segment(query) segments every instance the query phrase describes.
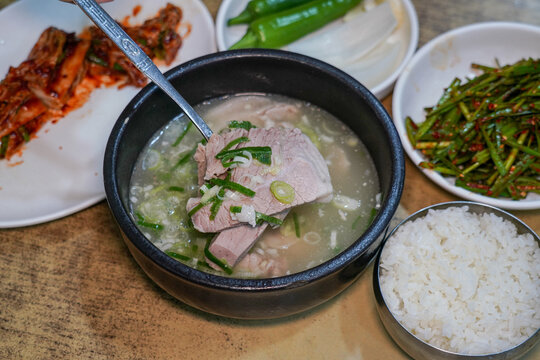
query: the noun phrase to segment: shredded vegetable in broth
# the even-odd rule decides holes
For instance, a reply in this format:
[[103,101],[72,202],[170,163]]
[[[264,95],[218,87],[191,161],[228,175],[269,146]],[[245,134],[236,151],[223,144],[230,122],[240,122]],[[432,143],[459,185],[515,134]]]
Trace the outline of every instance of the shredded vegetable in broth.
[[[233,188],[199,186],[197,168],[193,155],[202,138],[184,115],[174,119],[155,134],[141,153],[133,172],[130,191],[130,199],[133,218],[147,238],[168,255],[190,266],[204,271],[228,276],[245,278],[281,276],[305,270],[323,263],[345,249],[364,232],[376,213],[380,199],[377,173],[368,152],[357,136],[345,125],[325,111],[313,105],[283,96],[266,94],[262,95],[237,95],[211,100],[198,105],[196,109],[215,132],[228,128],[266,128],[279,127],[300,129],[315,145],[327,163],[333,188],[333,200],[326,203],[310,203],[291,208],[284,218],[274,214],[257,214],[270,224],[247,254],[232,268],[226,265],[219,271],[209,266],[207,259],[212,259],[208,247],[215,234],[202,233],[195,230],[186,209],[188,199],[199,196],[217,197],[221,200],[242,196]],[[287,183],[276,181],[271,186],[272,193],[282,204],[290,203],[294,198],[294,192]],[[267,168],[270,173],[278,169],[279,163],[264,165],[247,153],[238,160],[233,154],[224,156],[236,166],[250,166],[251,161]],[[249,208],[245,206],[232,209],[239,216]],[[250,181],[255,185],[259,179],[254,175]],[[229,180],[221,180],[214,183],[222,184]]]

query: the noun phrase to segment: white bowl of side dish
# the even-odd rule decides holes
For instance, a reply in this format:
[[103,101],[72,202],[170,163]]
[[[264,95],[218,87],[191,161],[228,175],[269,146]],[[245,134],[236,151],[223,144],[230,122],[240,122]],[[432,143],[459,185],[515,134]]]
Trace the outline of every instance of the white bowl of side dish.
[[[418,45],[419,28],[417,15],[411,0],[387,0],[377,5],[375,1],[367,0],[343,17],[308,35],[301,39],[304,42],[314,40],[316,50],[312,51],[312,45],[307,46],[311,50],[306,50],[305,46],[300,47],[294,43],[286,46],[281,49],[301,53],[330,63],[347,72],[370,90],[377,98],[382,99],[388,95],[393,87],[397,78],[413,55]],[[358,41],[363,35],[369,37],[369,32],[376,28],[382,17],[368,16],[375,9],[381,10],[389,4],[395,19],[393,30],[378,42],[374,44],[367,40],[367,49],[358,51],[365,52],[355,64],[347,63],[344,57],[331,59],[336,53],[324,51],[340,43],[341,39],[326,39],[322,47],[320,42],[331,28],[335,30],[338,24],[357,22],[358,26],[345,32],[355,36],[348,39],[344,39],[343,43],[350,41]],[[226,50],[243,36],[246,30],[246,25],[227,26],[227,20],[239,14],[250,0],[224,0],[220,6],[216,19],[216,38],[219,51]],[[363,6],[370,11],[361,11]],[[374,22],[366,27],[366,22]],[[361,49],[362,45],[355,48]],[[380,30],[385,31],[384,26]],[[364,19],[358,18],[363,15]]]
[[375,263],[373,282],[377,308],[382,322],[390,336],[406,352],[415,359],[512,359],[520,357],[535,346],[540,339],[540,316],[538,312],[540,304],[540,239],[534,231],[513,215],[493,206],[467,201],[456,201],[433,205],[416,212],[403,221],[387,236]]
[[[394,122],[399,133],[404,149],[415,165],[427,159],[420,152],[413,148],[408,138],[405,123],[406,116],[410,116],[416,124],[423,122],[425,118],[424,108],[434,106],[442,95],[445,88],[457,77],[463,80],[467,77],[473,77],[479,75],[471,69],[472,62],[493,67],[498,62],[502,65],[514,63],[523,58],[540,58],[540,47],[530,45],[540,42],[540,27],[526,24],[503,22],[485,22],[466,26],[452,30],[435,38],[422,47],[413,57],[399,77],[394,89],[392,109]],[[517,210],[540,209],[540,194],[529,194],[525,199],[517,200],[490,197],[471,192],[454,185],[454,178],[444,177],[435,171],[419,167],[427,177],[446,190],[455,195],[468,200],[481,202],[506,209]]]

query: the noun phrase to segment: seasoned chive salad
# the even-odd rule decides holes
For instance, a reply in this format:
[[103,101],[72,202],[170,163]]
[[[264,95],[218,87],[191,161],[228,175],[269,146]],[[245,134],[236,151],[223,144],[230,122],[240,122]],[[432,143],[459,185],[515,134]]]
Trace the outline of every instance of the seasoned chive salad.
[[[200,195],[197,172],[197,163],[192,159],[196,148],[203,139],[185,116],[176,117],[154,135],[141,153],[132,174],[130,193],[132,216],[145,236],[164,252],[175,259],[200,270],[225,276],[244,278],[279,276],[294,273],[313,267],[326,261],[346,248],[363,233],[375,216],[380,200],[378,177],[371,158],[361,141],[347,126],[325,111],[311,104],[279,95],[267,94],[251,94],[230,96],[210,100],[198,105],[196,109],[215,132],[231,127],[250,125],[262,128],[279,127],[298,128],[307,135],[319,150],[328,165],[334,191],[333,200],[327,203],[311,203],[292,208],[280,226],[268,227],[246,256],[233,268],[231,275],[213,269],[207,264],[205,253],[214,234],[201,233],[193,229],[186,208],[187,199]],[[290,194],[287,185],[276,182],[272,192],[286,202]]]
[[518,200],[540,194],[540,134],[539,127],[540,105],[540,59],[524,59],[512,64],[492,67],[478,64],[471,64],[472,69],[482,71],[480,75],[464,80],[456,78],[451,82],[435,105],[426,109],[426,119],[417,125],[412,118],[406,117],[405,122],[408,137],[413,147],[422,152],[427,159],[418,164],[424,168],[434,170],[443,176],[455,178],[455,185],[475,193],[491,197]]

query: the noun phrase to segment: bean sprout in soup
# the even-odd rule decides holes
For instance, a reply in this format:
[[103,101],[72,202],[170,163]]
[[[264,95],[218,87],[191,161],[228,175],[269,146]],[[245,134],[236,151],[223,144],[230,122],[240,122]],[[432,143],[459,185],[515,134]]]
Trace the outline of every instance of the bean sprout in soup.
[[247,254],[233,269],[232,275],[209,267],[204,250],[215,234],[200,233],[193,228],[186,210],[187,199],[200,195],[196,163],[192,157],[202,138],[197,129],[189,125],[189,119],[182,115],[167,124],[153,136],[141,153],[133,171],[130,187],[130,198],[132,214],[141,232],[161,250],[179,261],[202,271],[240,278],[254,278],[282,276],[302,271],[316,266],[330,259],[348,247],[366,230],[378,209],[380,199],[378,177],[372,159],[358,137],[344,124],[326,111],[309,103],[279,95],[267,94],[251,94],[230,96],[209,100],[194,107],[216,133],[228,127],[231,121],[247,121],[259,128],[281,127],[298,128],[313,142],[327,163],[333,188],[333,200],[326,203],[311,203],[292,208],[279,227],[268,227]]

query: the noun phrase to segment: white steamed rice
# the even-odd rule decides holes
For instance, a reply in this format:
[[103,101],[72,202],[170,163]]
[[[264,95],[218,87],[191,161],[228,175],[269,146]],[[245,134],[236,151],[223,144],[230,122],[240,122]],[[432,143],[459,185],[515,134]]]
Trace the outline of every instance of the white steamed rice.
[[398,321],[413,334],[432,345],[456,353],[475,355],[501,352],[520,344],[540,328],[540,248],[531,234],[518,235],[515,225],[493,214],[480,215],[469,213],[467,207],[454,207],[442,210],[429,210],[426,216],[404,224],[389,238],[383,249],[380,260],[380,283],[383,296],[390,310]]

